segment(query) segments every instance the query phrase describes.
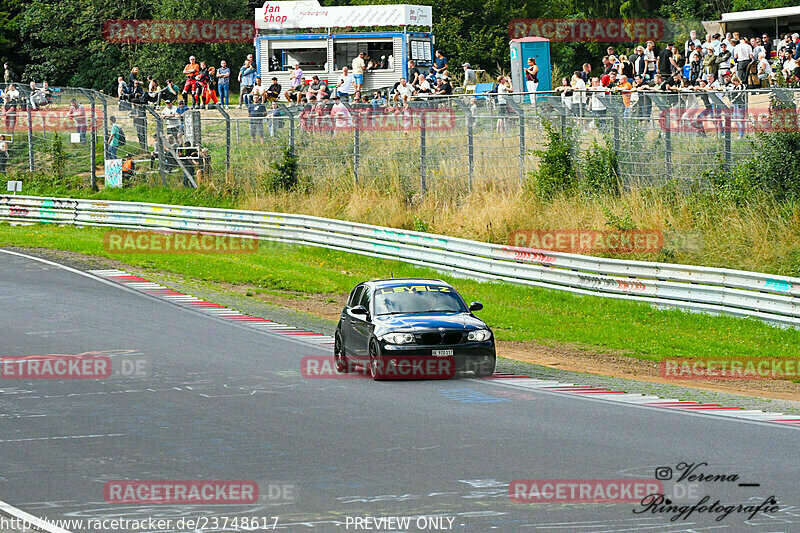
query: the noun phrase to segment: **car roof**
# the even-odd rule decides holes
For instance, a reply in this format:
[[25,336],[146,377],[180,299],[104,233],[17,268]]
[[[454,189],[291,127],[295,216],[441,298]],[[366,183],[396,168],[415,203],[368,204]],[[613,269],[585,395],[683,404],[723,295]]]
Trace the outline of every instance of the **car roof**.
[[427,285],[445,286],[450,287],[450,285],[442,280],[422,278],[393,278],[389,279],[382,279],[365,282],[376,288],[386,287],[405,286],[418,285],[422,284]]

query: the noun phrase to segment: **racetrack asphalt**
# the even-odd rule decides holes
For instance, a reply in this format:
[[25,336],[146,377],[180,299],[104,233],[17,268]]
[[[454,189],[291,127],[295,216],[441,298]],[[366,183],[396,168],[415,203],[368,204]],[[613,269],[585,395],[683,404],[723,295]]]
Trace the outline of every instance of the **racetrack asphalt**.
[[[279,531],[355,531],[355,517],[445,516],[444,527],[459,531],[800,531],[797,428],[638,407],[510,387],[472,379],[374,382],[368,379],[306,379],[299,370],[302,356],[329,355],[316,346],[188,310],[148,296],[28,258],[0,254],[0,356],[101,352],[117,362],[141,362],[138,375],[115,374],[103,379],[58,380],[0,379],[0,455],[4,465],[0,480],[0,499],[36,516],[58,519],[118,518],[277,517]],[[685,463],[706,463],[696,472],[737,474],[737,481],[664,484],[668,492],[689,491],[687,499],[678,494],[675,503],[690,504],[706,495],[725,504],[756,504],[773,495],[781,509],[753,517],[734,512],[717,522],[718,514],[694,513],[687,519],[670,520],[674,513],[633,513],[644,509],[639,503],[513,503],[508,496],[508,484],[515,479],[653,479],[657,468]],[[253,480],[261,486],[262,498],[254,504],[214,505],[114,504],[103,500],[106,481],[137,480]],[[270,499],[270,488],[291,486],[291,497]],[[738,483],[758,483],[759,487],[741,487]],[[174,528],[139,531],[188,531]],[[436,531],[415,526],[407,531]]]

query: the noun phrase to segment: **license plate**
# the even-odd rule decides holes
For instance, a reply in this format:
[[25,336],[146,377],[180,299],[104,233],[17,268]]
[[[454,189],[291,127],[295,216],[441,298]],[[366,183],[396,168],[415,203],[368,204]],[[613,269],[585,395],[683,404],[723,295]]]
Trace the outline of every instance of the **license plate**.
[[451,349],[447,349],[445,350],[432,350],[432,356],[452,356],[453,354],[453,350]]

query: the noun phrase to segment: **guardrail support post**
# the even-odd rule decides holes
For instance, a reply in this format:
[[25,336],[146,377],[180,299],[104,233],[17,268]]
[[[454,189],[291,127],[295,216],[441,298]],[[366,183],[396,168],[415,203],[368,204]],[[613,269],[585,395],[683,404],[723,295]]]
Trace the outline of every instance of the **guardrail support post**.
[[423,120],[420,124],[420,181],[421,193],[425,194],[427,185],[426,184],[426,132],[425,121]]
[[671,127],[671,121],[668,119],[666,122],[664,131],[665,147],[665,176],[667,180],[670,180],[672,176],[672,150]]
[[95,99],[89,91],[81,89],[81,91],[90,101],[91,112],[90,133],[90,159],[90,183],[92,191],[97,191],[96,170],[96,131],[97,127]]
[[732,158],[731,135],[731,128],[732,124],[730,110],[724,111],[724,122],[723,126],[724,130],[724,169],[726,173],[730,170]]
[[525,169],[525,153],[526,149],[525,144],[525,119],[524,106],[521,105],[516,106],[519,118],[519,166],[520,184],[524,183]]
[[152,114],[155,120],[156,134],[156,144],[155,149],[158,155],[159,168],[159,172],[162,183],[162,186],[166,187],[167,185],[165,174],[165,150],[164,143],[163,120],[161,116],[156,113],[155,109],[151,106],[143,106],[146,111]]
[[226,153],[225,157],[226,165],[226,171],[229,172],[231,165],[231,124],[230,115],[223,109],[221,105],[217,105],[216,108],[224,118],[225,122],[226,134],[225,132],[226,140]]
[[29,104],[26,107],[27,112],[28,130],[28,145],[29,171],[34,173],[35,165],[34,152],[33,141],[34,143],[33,137],[32,114],[31,109]]
[[103,108],[103,153],[104,161],[107,156],[108,152],[106,143],[108,138],[109,133],[108,126],[108,111],[107,100],[102,94],[95,90],[92,90],[95,96],[101,101]]
[[354,181],[357,186],[359,181],[358,175],[360,159],[360,136],[359,117],[357,114],[354,124],[354,134],[353,157],[353,165]]
[[474,174],[474,125],[475,119],[470,110],[467,119],[468,152],[468,189],[471,193]]

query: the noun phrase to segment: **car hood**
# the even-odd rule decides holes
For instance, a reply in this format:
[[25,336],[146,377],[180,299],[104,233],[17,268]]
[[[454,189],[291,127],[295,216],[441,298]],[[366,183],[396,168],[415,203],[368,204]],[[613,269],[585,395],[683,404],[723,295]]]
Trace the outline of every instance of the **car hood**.
[[483,321],[468,313],[452,314],[433,313],[431,314],[410,314],[377,316],[374,321],[375,325],[385,331],[395,331],[399,330],[406,331],[412,330],[417,332],[435,330],[439,328],[445,328],[449,330],[470,330],[487,327]]

